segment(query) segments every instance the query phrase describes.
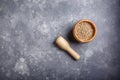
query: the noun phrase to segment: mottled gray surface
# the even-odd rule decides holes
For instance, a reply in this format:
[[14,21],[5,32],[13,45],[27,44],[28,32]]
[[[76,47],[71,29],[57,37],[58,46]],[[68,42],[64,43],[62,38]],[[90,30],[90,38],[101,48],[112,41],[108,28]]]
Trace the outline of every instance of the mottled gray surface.
[[[21,79],[26,80],[120,80],[120,42],[120,36],[119,32],[120,28],[120,0],[0,0],[0,80],[17,80]],[[94,21],[97,26],[98,31],[97,36],[92,42],[84,44],[78,43],[72,38],[71,32],[73,25],[79,20],[86,18]],[[54,43],[55,38],[61,35],[66,38],[70,43],[73,48],[81,55],[81,59],[79,61],[75,61],[65,52],[56,47]]]

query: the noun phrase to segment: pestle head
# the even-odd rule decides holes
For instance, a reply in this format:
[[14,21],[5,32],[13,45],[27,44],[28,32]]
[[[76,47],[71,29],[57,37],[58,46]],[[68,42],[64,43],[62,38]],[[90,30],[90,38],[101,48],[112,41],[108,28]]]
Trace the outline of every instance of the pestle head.
[[70,47],[69,43],[61,36],[60,36],[56,39],[55,43],[56,41],[56,43],[61,49],[66,50]]

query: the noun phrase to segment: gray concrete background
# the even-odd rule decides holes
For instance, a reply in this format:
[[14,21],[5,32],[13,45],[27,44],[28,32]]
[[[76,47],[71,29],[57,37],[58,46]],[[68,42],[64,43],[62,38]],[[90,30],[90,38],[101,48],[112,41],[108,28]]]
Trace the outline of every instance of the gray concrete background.
[[[120,80],[120,51],[119,46],[120,48],[120,36],[119,32],[120,28],[120,0],[0,0],[0,80]],[[75,23],[81,19],[89,19],[93,21],[97,26],[97,36],[92,42],[84,44],[77,43],[72,36],[71,31]],[[81,59],[79,61],[75,61],[65,52],[56,47],[54,40],[60,35],[69,41],[72,47],[81,55]]]

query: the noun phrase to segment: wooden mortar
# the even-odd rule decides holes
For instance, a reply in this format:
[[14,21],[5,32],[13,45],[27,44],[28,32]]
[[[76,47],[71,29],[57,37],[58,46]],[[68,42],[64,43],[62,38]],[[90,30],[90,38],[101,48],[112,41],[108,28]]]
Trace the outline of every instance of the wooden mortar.
[[73,35],[78,42],[89,42],[93,40],[95,38],[96,34],[97,31],[96,26],[92,21],[85,19],[78,21],[75,25],[73,29]]

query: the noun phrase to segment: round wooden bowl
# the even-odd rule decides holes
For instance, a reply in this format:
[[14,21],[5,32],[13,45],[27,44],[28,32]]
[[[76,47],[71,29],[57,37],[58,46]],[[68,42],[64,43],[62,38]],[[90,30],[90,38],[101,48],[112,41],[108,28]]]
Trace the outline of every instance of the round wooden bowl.
[[[73,29],[73,35],[78,42],[89,42],[92,41],[95,37],[96,36],[96,32],[97,32],[96,25],[91,21],[87,19],[84,19],[77,22],[75,25]],[[86,37],[86,39],[85,38],[82,38],[82,35],[83,37]],[[82,26],[82,28],[79,27]],[[84,34],[82,34],[82,31]],[[78,32],[78,30],[80,31]],[[90,36],[90,34],[92,35]],[[83,36],[83,35],[85,35],[85,36]],[[88,36],[90,36],[89,38]],[[89,35],[87,36],[87,35]],[[87,26],[87,27],[86,26]],[[86,28],[85,27],[86,27]],[[88,30],[87,29],[88,29]],[[91,30],[91,31],[90,31]],[[90,33],[90,34],[89,33]]]

